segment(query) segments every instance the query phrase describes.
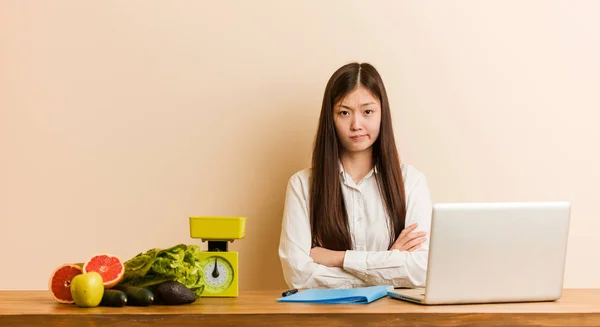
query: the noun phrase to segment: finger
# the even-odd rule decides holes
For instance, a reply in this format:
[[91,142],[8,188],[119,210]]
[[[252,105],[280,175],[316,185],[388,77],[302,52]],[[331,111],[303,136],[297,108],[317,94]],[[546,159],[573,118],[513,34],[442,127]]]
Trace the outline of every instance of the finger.
[[421,244],[419,244],[415,246],[411,248],[410,248],[406,251],[411,252],[412,252],[420,248],[421,246]]
[[416,246],[420,246],[424,241],[425,243],[426,237],[421,237],[423,238],[414,239],[408,242],[404,247],[407,250]]
[[407,235],[407,234],[411,232],[417,227],[417,223],[414,223],[410,225],[402,230],[398,237],[398,239],[400,239]]
[[[399,240],[403,242],[396,242],[390,247],[390,251],[396,249],[402,251],[404,251],[411,247],[411,241],[413,245],[414,244],[420,244],[426,240],[423,238],[422,240],[416,239],[406,239],[406,238],[402,240]],[[418,234],[419,236],[417,237],[424,237],[425,234],[426,233],[413,233],[411,237],[413,237]]]
[[424,232],[419,232],[415,233],[412,233],[408,235],[402,239],[398,242],[401,246],[406,244],[411,241],[417,238],[423,237],[427,234]]

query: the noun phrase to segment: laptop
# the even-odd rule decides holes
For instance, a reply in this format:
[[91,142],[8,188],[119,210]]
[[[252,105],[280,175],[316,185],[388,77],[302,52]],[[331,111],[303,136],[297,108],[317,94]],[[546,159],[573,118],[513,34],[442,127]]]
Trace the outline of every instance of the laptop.
[[388,290],[387,295],[394,298],[426,305],[448,304],[521,302],[554,301],[562,296],[571,207],[570,202],[516,202],[514,203],[451,203],[437,204],[433,206],[426,284],[425,288],[401,289]]

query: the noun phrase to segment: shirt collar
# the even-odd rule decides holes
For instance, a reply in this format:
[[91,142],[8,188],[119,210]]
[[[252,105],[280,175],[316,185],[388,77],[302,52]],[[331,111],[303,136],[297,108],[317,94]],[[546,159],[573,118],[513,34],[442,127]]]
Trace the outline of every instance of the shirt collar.
[[[342,162],[341,164],[341,160],[338,160],[338,162],[340,173],[345,183],[347,181],[346,178],[346,174]],[[365,176],[363,179],[370,177],[375,173],[378,173],[378,169],[376,164]]]

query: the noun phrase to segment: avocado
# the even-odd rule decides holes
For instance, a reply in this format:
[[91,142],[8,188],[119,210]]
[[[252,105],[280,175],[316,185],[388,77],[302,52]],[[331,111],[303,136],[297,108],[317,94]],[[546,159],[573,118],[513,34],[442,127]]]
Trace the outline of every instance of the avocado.
[[160,303],[168,305],[172,305],[187,304],[195,302],[196,296],[194,292],[181,283],[176,281],[168,281],[157,285],[155,288],[155,293]]

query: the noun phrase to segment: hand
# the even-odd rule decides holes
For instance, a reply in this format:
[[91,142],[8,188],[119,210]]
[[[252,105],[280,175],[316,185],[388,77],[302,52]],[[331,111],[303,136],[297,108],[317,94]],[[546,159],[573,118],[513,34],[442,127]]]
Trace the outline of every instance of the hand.
[[390,249],[391,250],[396,249],[402,251],[407,251],[412,252],[419,248],[426,239],[425,237],[426,233],[424,232],[411,232],[417,227],[416,223],[409,226],[402,231]]
[[343,267],[344,258],[345,254],[345,251],[335,251],[320,247],[315,247],[310,250],[310,255],[314,262],[328,267]]

